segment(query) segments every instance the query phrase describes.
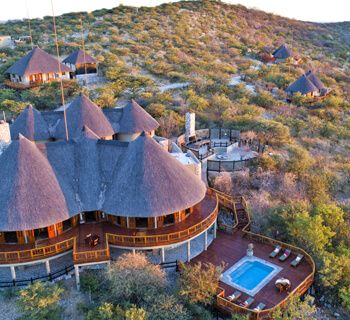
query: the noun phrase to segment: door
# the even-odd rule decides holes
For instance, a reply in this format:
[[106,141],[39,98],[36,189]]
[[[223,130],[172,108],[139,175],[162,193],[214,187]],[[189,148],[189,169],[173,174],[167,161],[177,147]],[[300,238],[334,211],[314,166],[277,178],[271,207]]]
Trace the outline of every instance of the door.
[[25,244],[25,240],[24,235],[22,231],[16,231],[17,239],[18,243],[21,244]]
[[55,237],[56,236],[55,231],[55,227],[56,226],[52,225],[47,228],[48,230],[48,238],[50,239]]

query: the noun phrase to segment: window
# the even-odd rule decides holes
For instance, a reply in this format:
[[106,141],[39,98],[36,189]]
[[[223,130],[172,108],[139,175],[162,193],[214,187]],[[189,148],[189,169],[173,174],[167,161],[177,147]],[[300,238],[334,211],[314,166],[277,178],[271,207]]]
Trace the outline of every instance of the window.
[[48,237],[48,229],[46,228],[42,228],[38,229],[35,229],[34,231],[35,239],[47,239]]
[[63,221],[63,231],[65,231],[71,228],[72,226],[71,219],[66,219],[68,220]]
[[170,215],[165,216],[164,221],[164,225],[170,225],[175,223],[175,219],[174,214],[170,214]]
[[147,228],[148,226],[148,219],[146,218],[135,218],[136,224],[136,228]]
[[5,242],[8,243],[16,243],[18,242],[17,237],[17,236],[16,232],[5,232]]

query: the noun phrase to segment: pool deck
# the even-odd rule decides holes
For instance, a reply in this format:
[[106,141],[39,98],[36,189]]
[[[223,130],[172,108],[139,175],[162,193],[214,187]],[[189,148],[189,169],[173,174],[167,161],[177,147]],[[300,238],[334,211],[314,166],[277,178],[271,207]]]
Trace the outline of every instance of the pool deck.
[[[312,271],[312,267],[304,258],[296,268],[292,267],[290,264],[296,256],[293,252],[290,257],[284,262],[280,262],[277,257],[273,259],[269,258],[269,255],[274,248],[272,245],[255,242],[244,237],[244,232],[240,230],[236,230],[234,234],[229,234],[218,231],[217,239],[209,246],[208,250],[202,253],[192,260],[192,264],[201,261],[202,263],[209,262],[217,266],[225,264],[224,272],[246,255],[246,250],[249,243],[254,243],[254,255],[259,258],[263,259],[283,268],[277,275],[273,278],[253,297],[254,301],[250,308],[253,308],[261,302],[265,304],[267,309],[275,306],[280,302],[287,297],[288,293],[284,292],[280,293],[275,286],[275,279],[282,277],[290,279],[292,286],[292,290],[300,284]],[[233,293],[236,289],[220,281],[220,287],[224,288],[226,297]],[[243,292],[238,302],[245,300],[249,296]]]

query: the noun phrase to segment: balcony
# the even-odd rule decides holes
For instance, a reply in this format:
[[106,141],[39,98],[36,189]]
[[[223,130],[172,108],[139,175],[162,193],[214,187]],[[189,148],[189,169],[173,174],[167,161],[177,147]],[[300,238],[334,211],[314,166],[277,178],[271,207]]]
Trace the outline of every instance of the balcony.
[[[13,264],[33,261],[48,258],[64,252],[73,249],[73,258],[75,263],[86,263],[110,260],[109,245],[127,248],[148,248],[164,246],[180,243],[194,237],[209,228],[215,222],[218,212],[218,203],[216,193],[208,193],[204,199],[193,208],[193,212],[182,222],[168,226],[160,227],[156,229],[129,229],[114,225],[106,221],[82,224],[66,231],[55,238],[37,241],[35,244],[0,244],[0,264]],[[98,235],[100,241],[96,246],[92,247],[87,244],[85,240],[88,234]]]

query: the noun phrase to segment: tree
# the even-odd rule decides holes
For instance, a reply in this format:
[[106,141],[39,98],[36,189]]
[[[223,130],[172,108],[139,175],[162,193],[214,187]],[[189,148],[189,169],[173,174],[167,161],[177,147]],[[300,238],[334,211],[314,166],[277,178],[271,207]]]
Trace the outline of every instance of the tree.
[[157,103],[150,103],[152,104],[148,105],[146,109],[147,109],[148,113],[150,113],[153,117],[158,118],[162,117],[165,114],[166,108],[163,104]]
[[179,294],[184,298],[190,303],[200,303],[206,305],[213,303],[213,298],[216,294],[219,284],[219,279],[223,269],[223,266],[217,267],[210,263],[206,264],[205,265],[200,262],[193,265],[189,265],[181,264],[181,273],[179,281]]
[[20,291],[19,294],[18,305],[23,313],[23,319],[38,320],[52,320],[61,319],[61,308],[58,303],[64,291],[60,286],[47,283],[39,282],[35,282],[35,283]]
[[272,318],[275,320],[307,320],[316,319],[316,307],[312,303],[312,298],[308,295],[303,302],[298,297],[294,296],[289,299],[285,308],[279,309],[273,313]]
[[150,263],[144,254],[139,253],[135,255],[131,254],[123,254],[116,262],[112,263],[107,275],[110,285],[110,300],[116,304],[125,303],[131,303],[139,306],[143,304],[151,304],[156,301],[158,296],[166,290],[167,283],[164,271],[157,265]]
[[181,304],[175,296],[167,294],[163,294],[158,296],[157,300],[152,306],[150,310],[148,319],[151,320],[190,320],[192,319],[189,313],[186,309],[183,304]]

